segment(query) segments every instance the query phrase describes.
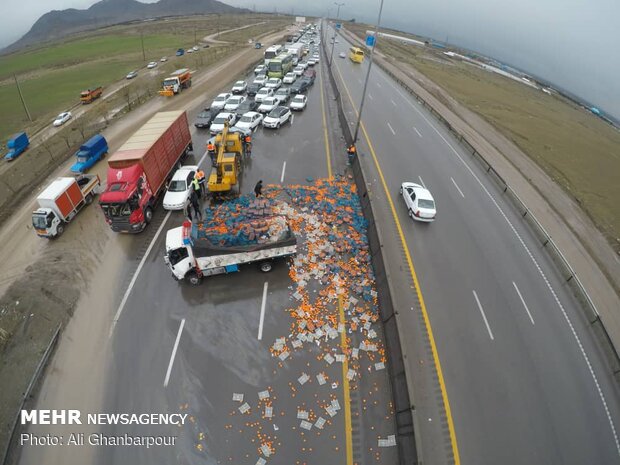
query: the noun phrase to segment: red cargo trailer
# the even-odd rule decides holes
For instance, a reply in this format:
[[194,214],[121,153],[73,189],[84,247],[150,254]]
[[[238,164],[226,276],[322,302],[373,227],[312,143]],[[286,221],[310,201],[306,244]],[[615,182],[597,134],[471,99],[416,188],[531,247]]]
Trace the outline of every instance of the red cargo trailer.
[[193,149],[187,116],[184,111],[159,112],[143,126],[115,153],[108,160],[107,188],[100,198],[100,203],[107,221],[115,232],[141,232],[151,220],[154,207],[158,197],[179,161]]

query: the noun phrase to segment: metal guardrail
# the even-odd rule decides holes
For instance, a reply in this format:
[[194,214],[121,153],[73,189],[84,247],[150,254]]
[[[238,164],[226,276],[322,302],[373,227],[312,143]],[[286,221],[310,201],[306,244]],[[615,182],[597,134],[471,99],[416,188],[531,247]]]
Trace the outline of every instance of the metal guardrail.
[[620,385],[620,357],[616,348],[607,331],[600,315],[588,293],[570,264],[551,237],[531,211],[504,179],[464,135],[458,132],[442,115],[407,84],[400,79],[383,63],[379,60],[375,59],[376,64],[419,102],[458,139],[461,144],[482,166],[491,179],[498,185],[505,196],[517,210],[533,232],[556,266],[566,285],[571,288],[573,294],[579,303],[588,322],[593,332],[601,344],[614,378]]
[[8,465],[11,457],[11,446],[16,436],[16,432],[19,426],[19,420],[21,412],[39,381],[41,376],[58,341],[61,330],[61,324],[59,324],[56,329],[26,389],[14,420],[3,452],[1,464],[4,465]]

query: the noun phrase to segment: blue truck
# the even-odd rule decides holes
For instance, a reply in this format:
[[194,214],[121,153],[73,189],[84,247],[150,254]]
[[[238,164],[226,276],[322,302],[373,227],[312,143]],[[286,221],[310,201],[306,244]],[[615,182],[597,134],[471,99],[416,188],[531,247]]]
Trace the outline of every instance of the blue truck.
[[76,173],[83,173],[91,167],[102,158],[104,154],[108,152],[108,145],[106,139],[100,134],[94,136],[89,140],[83,144],[75,154],[77,159],[76,163],[72,165],[71,172]]
[[28,148],[29,144],[29,140],[27,135],[24,131],[20,133],[16,134],[8,140],[7,145],[9,151],[4,158],[8,161],[12,161],[24,152]]

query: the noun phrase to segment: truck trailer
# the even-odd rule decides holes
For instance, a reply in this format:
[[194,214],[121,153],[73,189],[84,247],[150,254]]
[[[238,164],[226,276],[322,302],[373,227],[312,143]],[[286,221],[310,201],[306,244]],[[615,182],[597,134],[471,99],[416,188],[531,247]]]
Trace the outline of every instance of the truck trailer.
[[192,142],[186,113],[182,111],[158,112],[135,133],[108,159],[107,186],[100,198],[100,204],[107,222],[115,232],[137,233],[142,231],[152,219],[154,208],[158,198],[179,162],[193,150]]
[[96,194],[95,189],[101,184],[98,175],[84,175],[77,178],[67,177],[60,177],[55,180],[41,192],[37,198],[39,208],[32,213],[32,221],[35,231],[40,237],[53,238],[61,235],[64,231],[65,225],[71,221],[84,206],[91,204]]
[[[175,280],[184,280],[193,285],[199,285],[203,277],[239,271],[241,265],[258,263],[260,271],[269,272],[272,268],[272,260],[290,256],[297,252],[297,241],[285,217],[277,216],[262,220],[264,231],[257,234],[251,232],[241,240],[231,244],[221,240],[221,236],[214,237],[204,233],[205,224],[185,222],[183,226],[169,230],[166,236],[166,253],[164,260]],[[238,238],[240,234],[238,233],[233,237]]]

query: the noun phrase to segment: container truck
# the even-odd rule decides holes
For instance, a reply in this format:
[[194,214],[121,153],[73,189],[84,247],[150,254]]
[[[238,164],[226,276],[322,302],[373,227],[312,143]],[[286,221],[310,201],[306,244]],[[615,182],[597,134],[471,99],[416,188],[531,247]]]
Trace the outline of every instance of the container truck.
[[107,182],[106,189],[100,197],[100,204],[107,222],[115,232],[139,233],[151,222],[156,203],[167,182],[180,162],[193,148],[187,117],[185,111],[158,112],[135,133],[108,159]]
[[175,71],[168,77],[164,80],[162,84],[162,88],[159,92],[160,95],[165,96],[172,96],[177,94],[183,89],[191,87],[191,74],[190,70],[186,68],[182,68]]
[[12,161],[24,152],[28,148],[29,144],[29,140],[25,132],[21,132],[16,134],[9,139],[7,143],[7,147],[9,151],[4,158],[8,161]]
[[87,170],[103,157],[104,154],[108,152],[108,145],[106,139],[100,134],[94,136],[82,145],[75,154],[76,159],[76,163],[71,166],[71,171],[75,173],[82,173]]
[[293,255],[297,250],[297,241],[289,226],[285,217],[280,217],[265,218],[260,222],[266,225],[261,227],[266,232],[248,233],[247,239],[232,245],[228,244],[221,240],[221,236],[214,237],[204,233],[205,224],[199,223],[184,222],[183,226],[168,230],[166,237],[166,253],[164,260],[175,280],[184,280],[193,285],[199,285],[203,277],[239,271],[241,265],[253,263],[258,263],[260,270],[264,272],[272,271],[272,260]]
[[102,95],[103,87],[101,86],[94,87],[96,88],[86,90],[81,92],[80,97],[82,104],[89,104],[91,103]]
[[39,208],[32,213],[32,223],[37,234],[41,237],[54,238],[62,234],[66,225],[71,221],[83,207],[92,203],[96,192],[96,188],[101,184],[98,175],[83,175],[77,178],[67,177],[58,178],[45,188],[37,198]]

